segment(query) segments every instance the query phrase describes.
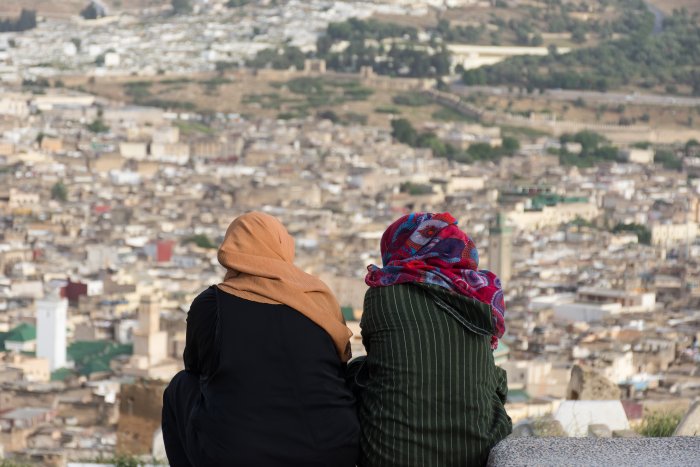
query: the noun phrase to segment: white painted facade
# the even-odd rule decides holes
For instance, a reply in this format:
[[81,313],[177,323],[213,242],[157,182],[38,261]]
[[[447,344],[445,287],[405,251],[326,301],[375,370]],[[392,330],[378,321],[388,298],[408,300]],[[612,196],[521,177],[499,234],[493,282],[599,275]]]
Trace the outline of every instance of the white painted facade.
[[592,424],[602,424],[607,425],[610,430],[616,430],[629,429],[629,422],[621,402],[617,400],[581,401],[567,401],[561,403],[554,416],[555,420],[558,420],[569,436],[574,437],[583,437],[588,435],[588,426]]
[[36,353],[38,358],[46,358],[49,362],[49,369],[52,371],[66,366],[66,333],[68,302],[65,298],[61,298],[55,295],[36,301],[37,333],[37,351]]

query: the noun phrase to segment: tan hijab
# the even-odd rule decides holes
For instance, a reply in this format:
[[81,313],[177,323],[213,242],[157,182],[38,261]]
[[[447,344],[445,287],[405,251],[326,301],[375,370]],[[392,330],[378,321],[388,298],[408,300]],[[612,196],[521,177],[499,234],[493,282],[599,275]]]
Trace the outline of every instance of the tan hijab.
[[224,281],[217,285],[221,290],[241,298],[262,303],[287,305],[304,315],[325,330],[331,337],[343,362],[348,361],[351,355],[349,340],[352,334],[345,324],[338,302],[328,287],[320,280],[302,271],[293,264],[295,252],[294,241],[280,222],[272,216],[259,212],[250,212],[235,219],[227,229],[224,240],[218,251],[218,262],[227,269]]

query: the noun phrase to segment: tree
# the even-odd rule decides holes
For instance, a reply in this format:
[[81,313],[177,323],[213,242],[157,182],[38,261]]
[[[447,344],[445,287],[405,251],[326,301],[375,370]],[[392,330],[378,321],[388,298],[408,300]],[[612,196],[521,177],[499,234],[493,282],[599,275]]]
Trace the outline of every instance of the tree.
[[597,133],[590,131],[586,131],[584,130],[573,135],[569,134],[565,134],[561,136],[560,140],[562,144],[569,142],[576,142],[581,144],[582,148],[582,155],[586,156],[591,154],[607,141],[605,137]]
[[516,138],[512,137],[503,137],[502,147],[503,151],[508,154],[512,154],[516,152],[520,149],[520,143]]
[[190,1],[191,0],[171,0],[171,4],[174,14],[179,14],[188,13],[192,11],[192,7]]
[[392,135],[397,141],[401,142],[410,146],[415,146],[418,136],[417,132],[408,120],[404,119],[397,119],[391,121],[392,131]]
[[211,249],[217,248],[217,245],[213,243],[209,237],[203,234],[197,234],[192,236],[185,239],[184,242],[185,244],[194,243],[200,248]]
[[318,113],[318,118],[328,120],[334,123],[338,123],[340,121],[340,117],[333,111],[331,110],[328,110]]
[[665,168],[669,170],[675,170],[680,171],[682,168],[682,162],[673,152],[665,150],[656,150],[654,157],[654,162],[660,164]]
[[259,51],[255,57],[247,61],[246,65],[252,68],[270,68],[283,70],[287,70],[293,67],[299,70],[304,69],[304,62],[306,58],[305,54],[297,47],[293,46],[285,46],[281,49],[275,48],[270,48]]
[[651,232],[648,228],[643,225],[639,224],[624,224],[620,223],[615,226],[612,231],[613,233],[626,232],[630,232],[636,234],[638,238],[639,243],[650,245],[651,241]]
[[491,145],[487,143],[476,143],[469,146],[467,150],[467,154],[474,160],[486,160],[497,159],[498,157],[497,153]]
[[51,199],[60,201],[61,202],[65,202],[67,199],[67,189],[65,185],[60,181],[54,184],[51,189]]
[[579,44],[586,42],[586,35],[584,30],[579,28],[577,28],[572,32],[571,36],[571,40],[576,43]]
[[105,133],[109,131],[109,126],[106,125],[102,119],[98,117],[91,123],[86,126],[86,127],[90,132],[97,133]]

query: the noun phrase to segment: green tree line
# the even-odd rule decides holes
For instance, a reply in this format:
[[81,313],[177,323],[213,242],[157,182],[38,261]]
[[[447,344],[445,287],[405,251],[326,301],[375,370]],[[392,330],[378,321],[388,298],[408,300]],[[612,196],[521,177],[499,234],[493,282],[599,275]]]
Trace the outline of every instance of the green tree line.
[[658,86],[688,86],[694,95],[700,95],[700,25],[697,16],[678,11],[664,20],[664,31],[657,35],[651,35],[651,24],[647,24],[630,37],[606,42],[594,47],[584,48],[565,54],[558,54],[553,51],[545,57],[528,56],[514,57],[494,65],[464,72],[462,81],[469,85],[480,85],[484,84],[517,86],[531,90],[553,88],[593,90],[604,91],[625,86],[637,86],[651,88]]
[[504,137],[501,146],[494,147],[486,143],[477,143],[470,145],[466,151],[444,142],[431,132],[418,132],[407,119],[396,119],[391,122],[392,130],[392,136],[398,141],[412,147],[430,149],[435,157],[445,158],[462,163],[472,163],[478,161],[497,161],[504,157],[512,156],[520,149],[520,143],[515,137]]

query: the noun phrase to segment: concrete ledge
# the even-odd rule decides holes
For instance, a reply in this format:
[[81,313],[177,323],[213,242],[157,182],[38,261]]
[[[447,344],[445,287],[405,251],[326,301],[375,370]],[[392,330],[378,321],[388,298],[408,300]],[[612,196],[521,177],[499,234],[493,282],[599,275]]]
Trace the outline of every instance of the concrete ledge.
[[698,466],[700,457],[700,437],[638,438],[561,438],[509,437],[501,442],[492,449],[488,463],[489,467],[512,466],[657,466]]

